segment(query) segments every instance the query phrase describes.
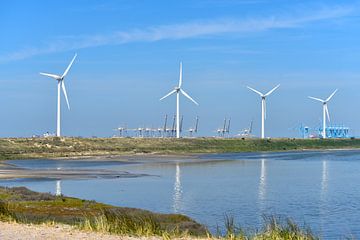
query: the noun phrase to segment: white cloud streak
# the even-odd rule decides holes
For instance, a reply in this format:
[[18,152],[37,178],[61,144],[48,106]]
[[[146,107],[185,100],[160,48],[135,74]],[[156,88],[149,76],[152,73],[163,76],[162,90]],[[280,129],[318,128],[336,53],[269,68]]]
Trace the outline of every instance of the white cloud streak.
[[82,36],[62,37],[41,46],[21,49],[5,55],[0,55],[0,62],[6,62],[24,59],[38,55],[95,47],[110,45],[117,45],[135,42],[154,42],[164,40],[176,40],[214,36],[222,36],[228,34],[241,34],[266,31],[274,29],[287,29],[300,27],[307,24],[319,21],[335,19],[348,16],[353,12],[353,8],[349,7],[336,6],[331,8],[326,8],[311,12],[304,15],[293,15],[290,17],[274,17],[246,19],[221,19],[210,21],[201,21],[178,24],[154,26],[142,29],[135,29],[128,31],[119,31],[108,34],[101,34]]

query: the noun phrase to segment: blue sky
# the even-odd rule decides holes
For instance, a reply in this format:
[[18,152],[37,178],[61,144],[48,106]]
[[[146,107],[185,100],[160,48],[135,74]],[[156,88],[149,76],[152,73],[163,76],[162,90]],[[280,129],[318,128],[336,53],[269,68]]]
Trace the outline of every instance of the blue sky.
[[231,117],[233,134],[248,126],[254,118],[254,132],[257,136],[260,131],[260,98],[245,87],[248,85],[265,92],[280,83],[281,87],[268,98],[268,117],[266,123],[266,136],[298,136],[292,128],[302,123],[315,127],[321,123],[321,104],[307,98],[308,94],[325,99],[336,87],[338,92],[329,104],[329,109],[332,123],[349,125],[353,130],[353,135],[360,135],[360,114],[357,108],[360,85],[360,23],[360,3],[356,1],[207,0],[191,1],[99,1],[90,0],[68,1],[29,1],[3,0],[0,4],[0,90],[1,112],[0,136],[28,136],[56,131],[56,81],[39,75],[41,71],[61,74],[76,51],[78,56],[66,80],[71,110],[67,110],[62,95],[62,133],[68,136],[110,136],[114,134],[113,128],[125,124],[133,128],[141,126],[158,127],[162,125],[164,114],[174,115],[175,109],[175,96],[160,102],[160,98],[172,89],[178,82],[179,62],[183,61],[184,88],[200,105],[196,106],[185,98],[181,98],[181,111],[184,116],[184,129],[192,126],[197,114],[200,118],[200,135],[216,135],[212,131],[221,126],[224,117]]

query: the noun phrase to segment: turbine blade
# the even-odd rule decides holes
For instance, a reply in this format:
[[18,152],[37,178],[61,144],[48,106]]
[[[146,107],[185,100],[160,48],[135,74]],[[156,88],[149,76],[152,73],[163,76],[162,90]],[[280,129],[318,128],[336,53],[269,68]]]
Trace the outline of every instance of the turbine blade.
[[268,96],[278,88],[279,88],[280,84],[279,84],[267,93],[266,92],[265,96]]
[[319,101],[323,103],[326,102],[324,100],[317,98],[309,96],[308,97],[308,98]]
[[56,79],[56,80],[61,79],[61,77],[57,75],[53,74],[46,73],[40,72],[40,76],[41,75],[49,77]]
[[264,95],[260,92],[248,86],[247,87],[247,88],[253,91],[261,96],[262,96]]
[[328,120],[330,123],[330,117],[327,105],[326,103],[325,107],[325,111],[327,115]]
[[179,86],[177,87],[181,88],[182,84],[182,62],[180,62],[180,71],[179,82]]
[[64,80],[61,81],[62,88],[65,98],[69,111],[70,109],[70,107],[68,99],[66,90],[64,82]]
[[176,92],[176,90],[173,90],[160,99],[160,101],[166,98]]
[[63,74],[62,77],[63,78],[66,76],[72,65],[74,61],[77,56],[77,54],[75,54],[72,60]]
[[326,100],[327,103],[335,94],[338,90],[337,88]]
[[190,100],[197,105],[199,105],[196,101],[189,96],[184,90],[180,89],[181,93]]

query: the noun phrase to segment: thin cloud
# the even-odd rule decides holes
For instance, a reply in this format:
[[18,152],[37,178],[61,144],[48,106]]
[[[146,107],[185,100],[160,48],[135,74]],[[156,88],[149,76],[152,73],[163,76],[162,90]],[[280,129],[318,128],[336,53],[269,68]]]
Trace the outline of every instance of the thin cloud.
[[4,55],[0,56],[0,62],[5,62],[24,59],[38,55],[102,46],[109,45],[116,45],[134,42],[153,42],[165,40],[177,40],[204,37],[213,36],[221,36],[227,34],[236,34],[267,31],[274,29],[283,29],[299,27],[309,23],[325,20],[335,19],[347,16],[354,10],[349,7],[338,7],[322,9],[318,11],[309,13],[306,15],[287,17],[276,17],[245,19],[221,19],[210,21],[201,21],[151,27],[143,29],[135,29],[128,31],[119,31],[108,34],[102,34],[86,36],[63,37],[42,46],[26,48]]

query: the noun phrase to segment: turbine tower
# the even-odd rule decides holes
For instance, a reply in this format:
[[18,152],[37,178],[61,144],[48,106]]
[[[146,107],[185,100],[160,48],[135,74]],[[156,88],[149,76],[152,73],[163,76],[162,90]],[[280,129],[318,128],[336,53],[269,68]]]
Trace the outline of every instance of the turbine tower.
[[309,96],[309,98],[314,100],[322,102],[323,106],[323,131],[322,135],[325,140],[326,137],[326,115],[330,123],[330,117],[328,109],[327,104],[330,100],[335,94],[338,90],[337,88],[329,97],[325,100],[322,99]]
[[265,137],[265,128],[266,110],[266,97],[267,97],[273,92],[281,85],[279,84],[271,90],[265,94],[264,94],[259,91],[252,88],[248,86],[247,87],[247,88],[260,95],[261,99],[261,106],[262,110],[261,121],[262,125],[261,126],[261,138],[264,139]]
[[61,126],[60,107],[60,95],[61,87],[69,110],[70,110],[70,108],[66,90],[65,86],[64,79],[68,73],[74,61],[77,56],[77,54],[75,54],[75,55],[70,63],[64,72],[62,76],[56,75],[57,74],[52,74],[40,72],[41,75],[47,76],[57,80],[58,84],[57,104],[57,125],[56,136],[59,137],[61,136]]
[[179,104],[180,97],[180,93],[197,105],[199,105],[196,101],[189,96],[181,87],[182,87],[182,62],[180,62],[180,74],[178,87],[177,85],[174,89],[174,90],[171,91],[166,95],[159,100],[162,100],[175,93],[176,93],[176,137],[179,138],[180,138],[180,103]]

